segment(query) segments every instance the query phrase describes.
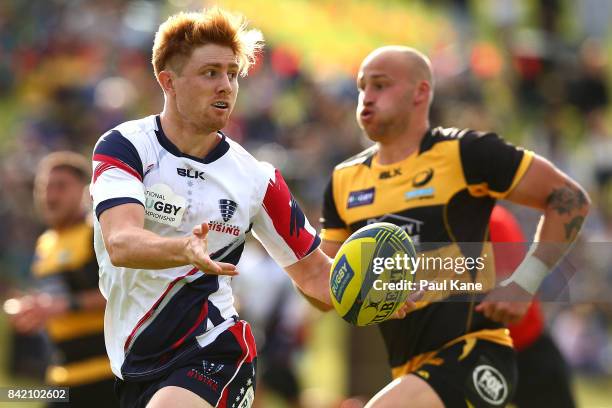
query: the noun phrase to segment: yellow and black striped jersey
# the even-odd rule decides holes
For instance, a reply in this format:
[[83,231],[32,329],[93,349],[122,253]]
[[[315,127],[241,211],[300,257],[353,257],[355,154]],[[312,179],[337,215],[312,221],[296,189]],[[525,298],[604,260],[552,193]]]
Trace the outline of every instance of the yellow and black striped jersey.
[[[104,343],[104,309],[100,310],[82,310],[72,311],[49,319],[46,327],[48,334],[56,349],[56,355],[47,371],[47,382],[54,385],[71,386],[86,384],[112,378],[112,374]],[[98,267],[93,248],[93,227],[86,222],[82,222],[65,230],[48,230],[41,235],[37,241],[34,260],[32,264],[32,271],[43,290],[54,295],[75,295],[80,291],[98,288]]]
[[[324,197],[321,237],[326,240],[342,242],[354,231],[372,222],[391,222],[405,229],[413,240],[418,251],[439,256],[483,256],[491,250],[488,244],[488,221],[497,198],[505,198],[522,178],[533,158],[533,153],[508,144],[496,134],[477,132],[473,130],[437,127],[429,130],[424,136],[417,151],[400,162],[388,165],[378,164],[376,145],[336,166]],[[402,320],[387,321],[379,325],[388,350],[391,366],[398,372],[414,357],[438,349],[453,340],[466,335],[483,338],[502,344],[512,345],[508,332],[502,326],[473,311],[475,296],[459,292],[435,292],[418,303],[418,308]],[[473,270],[457,277],[463,281],[482,282],[486,292],[496,284],[492,253],[489,257],[484,257],[487,267],[477,272]]]

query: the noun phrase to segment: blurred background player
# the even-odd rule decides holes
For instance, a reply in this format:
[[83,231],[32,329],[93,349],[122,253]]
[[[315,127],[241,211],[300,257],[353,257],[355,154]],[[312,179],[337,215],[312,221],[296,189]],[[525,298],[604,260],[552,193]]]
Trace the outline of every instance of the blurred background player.
[[389,362],[395,379],[368,403],[368,407],[429,407],[500,406],[511,400],[516,382],[516,363],[511,339],[503,324],[513,323],[523,317],[529,301],[550,269],[556,264],[576,237],[589,208],[589,201],[581,187],[542,157],[505,143],[497,134],[429,126],[429,111],[433,96],[433,76],[429,59],[410,47],[388,46],[374,50],[362,62],[357,78],[359,92],[357,119],[363,130],[376,145],[336,166],[324,197],[322,247],[327,254],[334,255],[351,232],[372,222],[381,221],[391,222],[404,227],[425,254],[440,257],[479,257],[489,251],[487,231],[490,214],[497,199],[505,199],[544,211],[537,236],[539,244],[514,272],[504,286],[494,287],[496,279],[492,265],[462,274],[441,270],[417,270],[416,279],[458,279],[482,283],[488,294],[485,298],[448,291],[428,292],[419,308],[402,320],[385,322],[379,325],[389,354]]
[[[558,348],[545,327],[545,317],[542,312],[539,300],[534,298],[525,315],[518,323],[508,325],[517,357],[518,380],[513,402],[519,408],[551,406],[573,408],[575,404],[571,383],[569,368]],[[525,238],[518,222],[512,213],[502,205],[496,205],[492,211],[489,223],[489,236],[493,246],[493,253],[495,257],[495,270],[499,279],[506,279],[519,265],[524,258],[527,251]]]
[[72,152],[56,152],[45,157],[38,166],[34,194],[36,203],[48,229],[38,238],[32,269],[37,289],[20,297],[7,301],[4,308],[12,312],[9,322],[19,334],[29,334],[46,331],[53,347],[51,360],[46,375],[46,384],[70,387],[70,403],[55,403],[50,406],[95,407],[108,407],[117,404],[112,392],[114,380],[104,345],[103,325],[105,301],[98,289],[98,268],[93,249],[93,227],[88,213],[86,189],[90,180],[89,161],[82,156]]

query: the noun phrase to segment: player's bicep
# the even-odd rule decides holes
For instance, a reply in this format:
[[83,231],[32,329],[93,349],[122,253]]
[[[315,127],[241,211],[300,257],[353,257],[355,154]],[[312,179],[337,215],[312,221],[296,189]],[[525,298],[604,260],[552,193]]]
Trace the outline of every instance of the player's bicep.
[[141,204],[133,203],[128,203],[113,207],[105,211],[100,215],[99,220],[105,244],[108,249],[110,246],[110,242],[113,238],[115,236],[124,230],[135,227],[143,229],[144,225],[145,210]]
[[551,196],[554,191],[563,191],[566,189],[573,191],[582,191],[579,185],[568,176],[556,167],[553,163],[538,155],[534,155],[533,159],[525,174],[505,199],[515,203],[543,210],[547,207]]

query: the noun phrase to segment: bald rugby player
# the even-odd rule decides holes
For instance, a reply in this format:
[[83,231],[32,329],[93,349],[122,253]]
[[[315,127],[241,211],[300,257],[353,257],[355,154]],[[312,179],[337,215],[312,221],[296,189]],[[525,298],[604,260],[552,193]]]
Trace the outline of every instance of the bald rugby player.
[[520,320],[542,281],[575,240],[589,209],[590,199],[580,186],[543,157],[507,143],[497,133],[454,128],[434,127],[429,123],[429,112],[433,97],[433,76],[429,59],[416,49],[402,46],[386,46],[373,51],[362,62],[357,79],[359,96],[356,114],[359,125],[375,145],[336,166],[324,197],[322,243],[323,252],[334,256],[344,240],[357,229],[372,222],[382,221],[396,223],[410,234],[420,251],[424,248],[436,256],[467,257],[484,256],[490,249],[487,225],[496,200],[503,199],[540,210],[543,214],[530,252],[508,279],[496,288],[494,266],[490,262],[483,269],[461,274],[445,271],[426,271],[440,279],[458,278],[463,282],[481,282],[486,286],[483,293],[428,292],[415,310],[411,310],[404,319],[387,321],[379,325],[387,350],[394,380],[368,403],[367,408],[436,407],[499,407],[511,401],[517,379],[515,353],[506,325]]

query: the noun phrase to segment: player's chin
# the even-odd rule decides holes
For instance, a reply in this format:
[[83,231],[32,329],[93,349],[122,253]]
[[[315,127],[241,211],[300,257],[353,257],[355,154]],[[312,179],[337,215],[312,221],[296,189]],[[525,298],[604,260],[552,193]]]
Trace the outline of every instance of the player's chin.
[[371,126],[369,127],[365,127],[363,128],[364,132],[369,139],[375,142],[377,142],[383,139],[382,136],[382,132],[381,132],[375,127]]
[[223,129],[227,124],[229,120],[229,113],[226,114],[221,116],[222,115],[207,115],[205,119],[208,124],[213,128],[218,129]]

